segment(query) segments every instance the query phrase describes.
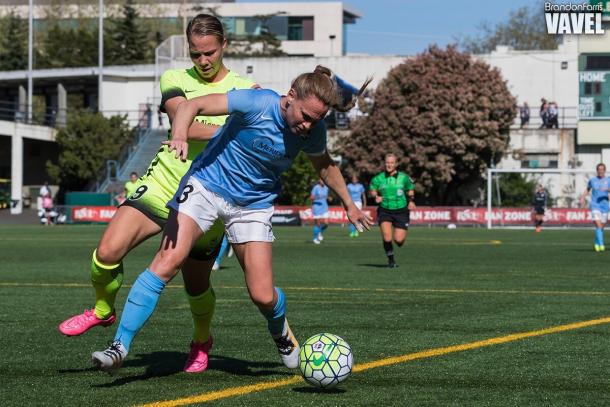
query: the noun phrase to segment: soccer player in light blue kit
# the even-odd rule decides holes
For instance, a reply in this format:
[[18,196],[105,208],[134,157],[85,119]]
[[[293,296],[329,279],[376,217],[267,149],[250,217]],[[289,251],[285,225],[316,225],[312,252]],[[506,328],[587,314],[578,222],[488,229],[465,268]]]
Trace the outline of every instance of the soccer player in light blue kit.
[[581,207],[587,195],[591,194],[590,206],[591,216],[595,224],[595,239],[594,248],[596,252],[605,251],[604,238],[603,230],[608,219],[609,205],[610,181],[610,177],[605,177],[606,166],[602,162],[596,166],[597,176],[588,181],[586,192],[581,197]]
[[[357,207],[361,210],[366,204],[366,191],[363,185],[359,183],[358,176],[354,174],[351,178],[351,182],[347,186],[348,191],[352,199]],[[350,232],[349,237],[358,237],[359,233],[357,229],[350,222],[349,227]]]
[[314,221],[313,234],[313,244],[320,244],[323,239],[323,233],[328,226],[329,211],[328,204],[328,194],[329,190],[322,179],[319,179],[319,182],[312,188],[310,198],[312,202],[312,213]]
[[[177,158],[185,159],[188,153],[187,130],[197,114],[230,116],[206,148],[193,162],[168,206],[173,209],[163,234],[161,245],[151,264],[138,278],[130,290],[116,335],[109,348],[92,354],[92,362],[103,370],[111,372],[119,368],[129,351],[132,340],[151,315],[165,286],[174,276],[195,242],[209,230],[218,217],[224,221],[226,232],[244,272],[247,289],[252,300],[267,320],[269,330],[284,364],[290,369],[298,366],[299,345],[288,325],[285,315],[286,301],[283,291],[273,284],[271,243],[274,239],[271,222],[274,201],[281,189],[280,177],[301,150],[307,153],[320,178],[337,194],[346,209],[349,220],[361,230],[372,226],[372,220],[355,206],[348,193],[343,176],[326,151],[326,131],[322,120],[330,107],[347,112],[354,104],[354,98],[345,104],[339,98],[330,70],[319,65],[313,73],[302,74],[294,80],[286,97],[269,90],[236,90],[193,98],[180,104],[172,126],[172,137],[169,143]],[[364,91],[369,79],[359,91]]]

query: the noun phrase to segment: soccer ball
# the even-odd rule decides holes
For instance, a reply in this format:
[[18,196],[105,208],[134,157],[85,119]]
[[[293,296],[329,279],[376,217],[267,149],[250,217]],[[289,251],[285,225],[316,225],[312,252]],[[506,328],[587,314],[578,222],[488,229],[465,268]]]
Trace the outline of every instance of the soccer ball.
[[313,386],[323,388],[331,388],[343,381],[349,376],[352,370],[353,361],[353,357],[351,349],[347,342],[338,336],[328,333],[322,333],[310,337],[301,347],[299,358],[299,367],[302,375],[306,382]]

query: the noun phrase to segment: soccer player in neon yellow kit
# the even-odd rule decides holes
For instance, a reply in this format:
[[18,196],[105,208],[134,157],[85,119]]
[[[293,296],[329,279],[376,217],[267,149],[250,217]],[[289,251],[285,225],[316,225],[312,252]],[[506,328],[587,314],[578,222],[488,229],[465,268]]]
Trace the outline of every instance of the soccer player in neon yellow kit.
[[[191,160],[206,147],[207,142],[224,122],[227,116],[210,116],[198,115],[188,130],[188,155],[178,157],[166,145],[161,148],[146,172],[138,181],[135,191],[117,211],[93,254],[91,269],[91,278],[96,294],[95,308],[70,318],[62,323],[58,329],[67,336],[80,335],[95,326],[109,326],[115,322],[115,299],[123,278],[123,257],[132,249],[145,240],[159,233],[165,226],[170,211],[165,206],[177,190],[180,180],[190,167]],[[193,68],[168,70],[162,75],[160,83],[162,95],[161,107],[173,121],[179,105],[189,99],[209,94],[225,93],[232,89],[243,89],[258,87],[251,81],[226,68],[221,59],[227,44],[221,22],[215,17],[201,13],[189,23],[186,34],[189,42],[190,56],[194,64]],[[215,305],[215,294],[209,283],[209,274],[224,234],[224,225],[220,222],[216,222],[209,233],[195,244],[181,268],[195,326],[191,350],[184,370],[188,372],[199,372],[207,368],[209,350],[212,344],[209,328]]]
[[138,182],[138,174],[135,172],[131,172],[130,176],[130,180],[129,180],[124,184],[124,188],[125,198],[126,199],[134,193],[137,188]]

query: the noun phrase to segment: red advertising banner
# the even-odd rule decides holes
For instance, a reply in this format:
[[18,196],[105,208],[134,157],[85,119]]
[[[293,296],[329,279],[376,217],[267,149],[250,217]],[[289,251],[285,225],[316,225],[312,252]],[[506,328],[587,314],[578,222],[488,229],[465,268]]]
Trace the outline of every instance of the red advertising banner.
[[[451,207],[419,207],[410,213],[411,224],[436,224],[487,225],[487,208]],[[553,208],[546,211],[544,219],[546,225],[591,225],[592,219],[588,209]],[[528,208],[493,208],[492,213],[492,226],[510,226],[531,225],[533,221],[533,212]],[[272,220],[273,224],[281,224],[292,225],[313,223],[313,216],[310,207],[298,206],[275,206]],[[71,222],[109,222],[116,212],[117,207],[107,206],[76,206],[71,208]],[[328,222],[332,224],[344,224],[349,223],[346,214],[342,207],[329,207],[329,215]],[[363,210],[376,221],[376,207],[367,207]]]
[[117,208],[113,206],[75,206],[71,208],[71,218],[72,222],[109,222],[112,218],[116,212]]

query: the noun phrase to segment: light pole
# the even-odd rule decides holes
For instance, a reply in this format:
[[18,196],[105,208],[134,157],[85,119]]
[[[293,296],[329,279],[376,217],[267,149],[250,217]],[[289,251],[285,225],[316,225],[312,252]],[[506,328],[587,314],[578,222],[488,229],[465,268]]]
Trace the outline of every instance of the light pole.
[[99,0],[98,33],[98,112],[102,112],[103,108],[103,93],[102,89],[103,81],[103,74],[104,52],[103,30],[104,12],[104,5],[103,0]]
[[33,0],[29,0],[28,28],[28,62],[27,85],[27,122],[31,123],[32,118],[33,96]]

